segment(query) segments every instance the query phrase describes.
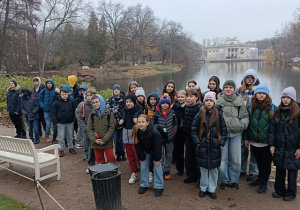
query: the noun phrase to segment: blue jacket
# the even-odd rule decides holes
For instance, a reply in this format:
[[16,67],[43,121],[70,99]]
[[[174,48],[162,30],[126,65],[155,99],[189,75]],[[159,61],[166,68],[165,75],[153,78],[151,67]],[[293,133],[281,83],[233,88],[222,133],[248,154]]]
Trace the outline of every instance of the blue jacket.
[[[45,85],[46,87],[40,93],[38,99],[38,103],[41,109],[43,109],[44,112],[51,112],[51,107],[55,100],[55,98],[57,94],[55,91],[55,87],[54,82],[52,79],[48,79],[47,81],[46,79]],[[52,88],[50,89],[48,89],[47,84],[47,82],[51,82],[52,84]]]

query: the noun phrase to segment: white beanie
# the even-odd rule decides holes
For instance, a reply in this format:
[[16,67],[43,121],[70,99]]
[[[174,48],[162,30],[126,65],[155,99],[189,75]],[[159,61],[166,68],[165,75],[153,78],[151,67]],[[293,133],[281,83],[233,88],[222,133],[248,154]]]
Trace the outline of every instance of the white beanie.
[[212,91],[210,91],[205,94],[203,102],[205,102],[205,100],[209,99],[214,101],[215,105],[216,103],[216,93]]
[[281,98],[285,96],[289,97],[290,98],[296,102],[296,91],[294,87],[290,86],[291,87],[288,87],[283,90]]
[[135,94],[137,98],[139,96],[144,96],[146,98],[144,89],[141,87],[137,87]]

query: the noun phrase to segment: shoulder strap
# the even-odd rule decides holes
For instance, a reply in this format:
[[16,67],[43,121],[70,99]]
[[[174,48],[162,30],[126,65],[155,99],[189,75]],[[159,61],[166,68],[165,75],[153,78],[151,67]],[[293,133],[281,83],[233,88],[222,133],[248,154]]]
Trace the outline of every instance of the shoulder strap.
[[85,116],[85,105],[83,101],[82,106],[82,118],[86,117]]

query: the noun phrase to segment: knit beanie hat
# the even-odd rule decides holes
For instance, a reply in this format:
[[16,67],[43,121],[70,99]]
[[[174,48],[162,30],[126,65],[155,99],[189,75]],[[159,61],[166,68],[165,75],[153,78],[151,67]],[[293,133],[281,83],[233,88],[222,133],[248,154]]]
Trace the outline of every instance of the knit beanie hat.
[[266,83],[262,83],[260,84],[255,88],[254,93],[254,94],[259,93],[264,93],[268,95],[269,95],[269,89],[267,84]]
[[127,95],[126,94],[125,101],[126,104],[126,100],[129,99],[134,103],[135,106],[137,98],[135,94],[131,93]]
[[137,87],[135,95],[136,95],[136,97],[140,96],[144,96],[146,98],[144,89],[141,87]]
[[235,88],[234,89],[236,88],[235,82],[232,80],[228,80],[224,82],[226,83],[223,84],[223,89],[225,89],[225,86],[229,85]]
[[281,98],[285,96],[287,96],[296,102],[296,91],[294,87],[290,86],[291,87],[288,87],[283,90]]
[[166,93],[160,96],[159,106],[160,105],[161,105],[165,103],[169,104],[170,106],[171,104],[171,100],[170,96]]
[[113,90],[118,89],[120,92],[121,90],[121,86],[119,84],[115,84],[113,87]]
[[9,81],[12,82],[13,82],[16,88],[17,84],[17,81],[13,80]]
[[203,102],[205,102],[205,100],[209,99],[214,101],[215,105],[216,103],[216,93],[212,91],[210,91],[205,94]]

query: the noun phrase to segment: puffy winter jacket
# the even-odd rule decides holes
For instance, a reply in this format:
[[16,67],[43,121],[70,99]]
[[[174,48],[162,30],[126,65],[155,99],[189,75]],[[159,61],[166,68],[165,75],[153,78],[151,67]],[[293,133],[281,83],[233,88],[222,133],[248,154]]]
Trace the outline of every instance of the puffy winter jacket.
[[275,151],[273,155],[273,161],[275,166],[283,169],[292,170],[296,170],[300,169],[300,159],[295,159],[295,153],[297,149],[300,149],[300,121],[299,123],[300,118],[299,115],[293,122],[289,124],[289,110],[281,110],[280,121],[278,122],[275,121],[275,115],[272,117],[270,125],[269,136],[269,146],[275,146]]
[[71,99],[70,101],[69,96],[65,102],[58,94],[56,101],[53,103],[51,111],[51,119],[54,125],[55,124],[59,123],[61,124],[72,123],[74,122],[75,114],[75,108],[74,103]]
[[182,129],[181,128],[181,125],[183,117],[184,117],[185,107],[186,105],[182,107],[180,103],[176,100],[172,108],[172,110],[174,110],[178,124],[178,130]]
[[156,109],[156,111],[152,118],[152,121],[155,123],[153,124],[158,126],[156,127],[161,130],[166,129],[167,136],[163,136],[166,137],[163,139],[167,142],[171,142],[174,140],[178,125],[175,113],[173,110],[167,109],[166,113],[162,113],[162,112],[160,109],[159,104]]
[[25,115],[27,120],[30,121],[39,119],[39,107],[37,101],[37,99],[31,95],[29,97],[25,98],[22,97],[21,100],[21,106],[22,114],[24,114]]
[[[54,102],[57,95],[56,91],[55,93],[55,88],[54,81],[51,79],[47,79],[45,83],[46,88],[42,90],[39,94],[38,98],[38,102],[41,109],[43,109],[44,112],[51,112],[51,109],[52,105]],[[47,82],[51,82],[52,84],[52,86],[50,90],[47,86]]]
[[268,136],[269,126],[271,119],[272,113],[276,112],[277,107],[273,104],[272,103],[271,110],[267,111],[263,109],[259,108],[250,111],[250,122],[248,127],[246,131],[243,132],[243,139],[246,140],[257,143],[262,143],[267,144],[268,142]]
[[217,101],[217,105],[221,107],[222,107],[223,115],[227,128],[227,132],[230,133],[242,133],[243,130],[247,129],[249,122],[249,115],[245,105],[242,100],[241,95],[240,97],[239,93],[235,92],[232,96],[231,98],[227,97],[224,93],[219,93]]
[[163,142],[162,136],[161,136],[159,131],[157,130],[153,124],[153,122],[150,122],[145,131],[138,130],[138,132],[137,136],[139,141],[138,142],[135,146],[136,152],[139,158],[139,160],[143,161],[147,158],[144,152],[152,154],[153,160],[158,162],[161,158],[161,154]]
[[207,139],[209,124],[210,113],[211,112],[207,111],[206,116],[206,121],[205,119],[203,134],[201,140],[199,137],[200,124],[201,120],[200,118],[202,114],[203,108],[202,106],[199,113],[195,117],[193,121],[192,128],[192,136],[193,142],[196,148],[195,157],[196,155],[196,160],[198,167],[203,167],[207,169],[212,169],[220,166],[221,162],[221,146],[224,146],[227,139],[227,130],[225,122],[223,116],[222,112],[219,107],[218,110],[219,122],[220,126],[221,138],[219,142],[218,137],[216,120],[216,117],[213,118],[210,129],[210,139]]
[[[147,109],[143,112],[147,115],[152,119],[153,116],[156,110],[156,107],[159,102],[159,97],[157,93],[155,92],[151,92],[147,99],[147,105],[148,105]],[[156,105],[153,109],[150,103],[150,97],[155,97],[156,99]]]
[[193,120],[195,116],[199,111],[199,110],[201,103],[198,103],[192,106],[188,105],[188,103],[185,107],[184,117],[183,115],[183,117],[181,126],[182,130],[185,134],[186,135],[190,135],[191,133],[191,128]]
[[[110,113],[110,111],[107,107],[100,118],[95,108],[94,108],[89,116],[87,127],[87,134],[89,138],[91,141],[91,148],[96,149],[113,148],[113,136],[115,128],[114,116]],[[95,137],[95,133],[98,134],[104,143],[105,144],[101,145],[95,143],[96,139]],[[94,117],[94,123],[92,120],[92,114]],[[110,115],[110,117],[108,121],[108,119],[108,115]]]
[[121,129],[124,127],[121,125],[119,125],[119,122],[122,116],[121,114],[125,104],[124,97],[125,99],[125,94],[124,92],[120,92],[120,97],[118,98],[117,99],[114,95],[108,99],[107,99],[106,103],[106,107],[110,109],[110,110],[114,116],[116,127],[117,129]]
[[16,111],[19,114],[21,114],[21,99],[19,95],[21,94],[20,89],[20,87],[18,83],[17,86],[13,89],[8,88],[7,93],[7,110],[11,115],[15,113]]
[[[77,119],[78,125],[83,131],[84,133],[87,129],[87,125],[89,116],[92,111],[93,107],[91,103],[91,102],[86,101],[82,101],[78,106],[75,111],[75,115]],[[85,114],[84,115],[84,116],[81,115]],[[84,106],[84,110],[83,108]]]

